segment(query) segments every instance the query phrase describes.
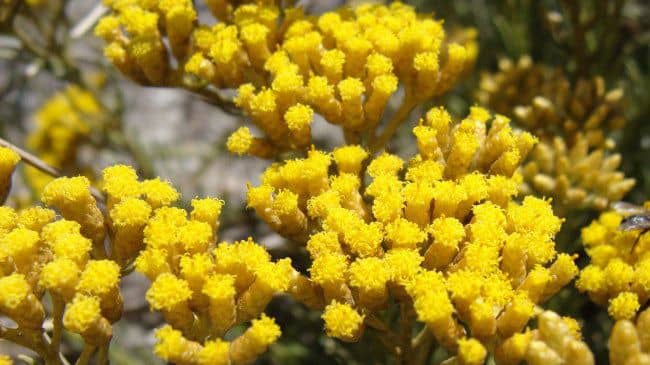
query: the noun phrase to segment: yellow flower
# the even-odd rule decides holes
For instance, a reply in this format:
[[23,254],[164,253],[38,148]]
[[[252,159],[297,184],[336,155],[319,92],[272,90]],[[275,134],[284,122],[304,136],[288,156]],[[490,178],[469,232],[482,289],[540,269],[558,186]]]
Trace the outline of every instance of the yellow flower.
[[44,319],[45,315],[43,306],[32,292],[32,287],[26,280],[24,275],[15,273],[10,275],[0,278],[0,290],[3,294],[0,298],[0,312],[6,315],[19,325],[34,329],[40,328]]
[[86,265],[82,272],[76,288],[78,292],[83,294],[97,297],[100,301],[103,315],[107,319],[112,322],[116,321],[121,317],[123,302],[119,291],[120,269],[119,265],[112,261],[108,260],[91,260]]
[[[248,203],[269,226],[281,235],[304,244],[311,257],[310,278],[298,276],[290,292],[298,300],[314,308],[333,301],[361,315],[372,314],[388,305],[388,293],[397,302],[414,310],[419,321],[424,322],[439,343],[450,350],[457,351],[459,341],[466,336],[466,326],[471,330],[472,338],[482,342],[503,339],[522,330],[534,315],[534,308],[568,284],[578,272],[572,256],[557,253],[553,240],[563,221],[552,213],[551,201],[528,196],[520,202],[513,201],[521,178],[515,171],[535,142],[531,135],[510,129],[506,117],[492,117],[487,110],[475,107],[465,119],[457,123],[442,109],[432,109],[414,132],[420,140],[418,155],[406,161],[395,155],[383,153],[367,162],[368,153],[359,146],[340,147],[331,155],[311,149],[307,156],[272,165],[262,174],[260,187],[249,187]],[[353,91],[355,80],[343,79],[343,86]],[[356,334],[343,336],[349,341],[358,339]]]
[[150,288],[147,292],[146,299],[154,310],[164,310],[169,311],[180,305],[185,304],[190,298],[192,293],[187,282],[174,276],[174,275],[164,273],[157,277]]
[[157,276],[163,273],[170,272],[171,269],[167,260],[167,253],[164,249],[148,248],[140,252],[140,253],[135,261],[135,267],[137,271],[147,276],[151,281],[155,280]]
[[198,354],[198,363],[201,365],[228,365],[230,361],[230,355],[229,357],[230,347],[230,343],[219,339],[207,341],[202,348]]
[[102,345],[109,341],[112,335],[112,330],[110,325],[106,319],[102,316],[100,308],[100,302],[98,298],[90,296],[85,296],[81,295],[75,297],[73,301],[67,306],[63,319],[63,324],[69,331],[80,334],[88,344],[95,345]]
[[327,306],[324,311],[322,317],[325,323],[325,328],[329,337],[330,336],[335,337],[345,341],[355,341],[360,335],[363,328],[363,324],[364,316],[360,314],[347,304],[344,304],[334,301]]
[[628,292],[624,292],[610,300],[608,310],[609,315],[616,320],[630,319],[634,317],[640,307],[637,295],[634,293]]
[[647,258],[650,246],[645,244],[647,235],[639,231],[623,231],[618,228],[624,216],[614,211],[609,211],[601,214],[598,218],[582,229],[582,239],[591,262],[580,271],[576,286],[581,291],[587,293],[592,300],[603,307],[607,306],[609,315],[617,319],[628,319],[633,317],[640,307],[647,302],[650,292],[650,277],[647,273],[647,269],[650,262]]
[[108,195],[108,203],[109,207],[123,199],[129,197],[133,197],[137,198],[142,192],[142,188],[141,184],[138,180],[136,172],[132,167],[124,165],[113,165],[102,170],[103,180],[102,190]]
[[162,206],[167,206],[177,201],[179,197],[179,193],[173,188],[169,182],[160,180],[160,178],[156,178],[154,179],[146,180],[141,183],[142,192],[150,206],[155,209]]
[[[620,154],[612,152],[615,145],[612,133],[625,126],[623,89],[607,90],[604,79],[599,76],[588,79],[580,78],[570,82],[568,75],[553,68],[533,63],[529,56],[524,56],[515,63],[505,59],[499,62],[500,71],[495,74],[483,73],[476,99],[502,114],[513,116],[520,126],[534,132],[541,141],[534,149],[523,169],[525,183],[523,189],[526,194],[535,194],[553,197],[554,205],[563,209],[593,208],[604,211],[611,202],[620,200],[635,184],[634,179],[626,178],[619,170],[622,159]],[[520,81],[527,84],[526,90],[519,89]]]
[[459,363],[465,365],[478,365],[483,364],[487,355],[487,350],[478,340],[471,338],[469,339],[462,339],[457,342],[459,347],[458,351],[459,355],[458,354]]
[[74,261],[66,258],[57,258],[44,266],[40,276],[39,283],[45,288],[55,294],[60,296],[66,301],[70,301],[75,293],[80,274],[80,269]]
[[25,274],[29,271],[32,265],[37,259],[37,255],[39,250],[40,242],[39,236],[37,232],[24,228],[16,228],[2,237],[0,240],[0,260],[4,261],[9,258],[13,260],[17,270],[18,271]]
[[249,363],[266,351],[266,349],[278,339],[281,333],[280,328],[273,319],[262,314],[260,318],[252,321],[250,327],[240,336],[231,343],[230,348],[230,358],[233,363]]
[[60,211],[64,218],[78,222],[81,226],[81,233],[92,240],[98,246],[102,246],[106,232],[104,225],[104,216],[97,206],[95,199],[90,192],[90,182],[86,177],[79,176],[71,178],[64,177],[55,179],[44,188],[41,199],[46,204],[55,207]]
[[4,236],[5,234],[9,232],[16,227],[17,223],[18,216],[16,212],[13,208],[5,206],[0,206],[0,237]]
[[349,280],[350,286],[359,290],[359,303],[364,306],[373,307],[382,305],[387,298],[387,284],[390,277],[390,273],[382,259],[374,257],[368,257],[370,258],[358,259],[349,267]]
[[40,232],[43,227],[47,224],[54,220],[55,216],[55,212],[51,210],[40,207],[30,207],[20,210],[18,213],[17,221],[17,225],[24,228],[31,229],[29,230]]
[[200,344],[189,340],[184,337],[180,331],[173,329],[171,326],[167,325],[155,331],[155,335],[157,342],[154,348],[154,354],[164,360],[180,364],[189,364],[196,363],[199,352],[201,348]]
[[112,243],[113,255],[119,261],[129,258],[139,251],[143,245],[143,230],[148,221],[151,214],[152,208],[146,201],[135,198],[127,198],[113,206],[109,213],[114,230],[114,235]]

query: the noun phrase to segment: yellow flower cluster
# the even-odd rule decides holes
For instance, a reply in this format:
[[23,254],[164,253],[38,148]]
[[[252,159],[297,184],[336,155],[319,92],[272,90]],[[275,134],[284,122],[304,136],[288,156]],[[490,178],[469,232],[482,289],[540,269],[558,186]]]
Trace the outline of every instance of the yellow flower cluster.
[[[202,332],[206,336],[224,332],[234,324],[222,310],[228,307],[229,299],[239,322],[257,317],[276,291],[286,290],[293,271],[288,260],[272,263],[264,249],[248,241],[233,245],[222,244],[216,250],[220,252],[220,266],[210,260],[222,205],[221,201],[210,198],[193,200],[189,220],[184,210],[169,206],[178,200],[180,194],[168,183],[159,179],[139,181],[134,169],[124,165],[114,165],[103,170],[102,189],[106,197],[105,214],[91,194],[89,180],[84,177],[64,177],[55,179],[43,188],[42,199],[45,204],[56,209],[63,219],[56,219],[54,210],[33,207],[17,211],[5,205],[0,208],[0,313],[12,319],[19,327],[14,330],[2,328],[7,333],[28,337],[21,343],[35,350],[45,359],[56,358],[63,328],[81,335],[90,350],[107,346],[112,334],[111,324],[121,318],[123,302],[119,289],[120,276],[133,265],[156,281],[146,296],[153,308],[164,312],[171,324]],[[269,319],[263,316],[249,330],[230,346],[231,363],[248,363],[279,336],[279,328]],[[46,311],[42,301],[45,293],[49,293],[53,305],[51,315],[54,321],[53,345],[47,344],[41,334]],[[11,150],[1,148],[0,152],[2,172],[0,181],[7,182],[17,159]],[[202,307],[207,317],[195,327],[187,323],[193,316],[183,317],[195,304]],[[164,348],[171,340],[162,333],[158,353],[167,359],[177,355]],[[229,344],[216,343],[205,347],[209,358],[202,363],[215,364],[210,354]],[[193,290],[198,290],[191,305],[187,302],[193,295]],[[210,326],[221,320],[221,330]]]
[[[89,345],[102,346],[108,343],[112,335],[110,323],[119,320],[122,310],[122,299],[119,292],[120,266],[112,260],[93,258],[93,243],[89,232],[94,232],[88,221],[55,219],[55,211],[39,207],[32,207],[17,211],[3,205],[0,210],[2,224],[0,238],[0,312],[13,320],[18,326],[15,332],[24,334],[26,342],[20,343],[35,350],[45,359],[51,359],[55,354],[45,350],[49,345],[41,334],[46,313],[42,301],[45,293],[49,293],[53,305],[51,314],[54,319],[54,331],[52,340],[57,352],[63,326],[69,331],[80,334]],[[84,179],[86,184],[70,185],[65,196],[84,195],[82,191],[72,192],[74,188],[84,189],[89,198],[88,181]],[[61,183],[55,180],[47,186],[46,190]],[[59,207],[59,202],[49,201],[54,206]],[[59,210],[66,216],[70,211]]]
[[[149,278],[152,283],[145,296],[152,310],[161,311],[167,324],[156,332],[157,343],[153,352],[164,360],[178,364],[250,364],[280,337],[280,329],[271,318],[266,317],[262,312],[275,293],[286,291],[295,273],[289,259],[272,262],[266,250],[249,239],[231,244],[223,242],[216,246],[222,201],[210,198],[191,200],[192,209],[189,213],[183,209],[169,206],[178,198],[178,193],[168,184],[159,180],[138,181],[133,170],[124,166],[114,166],[104,170],[104,190],[107,194],[110,213],[109,227],[113,227],[113,258],[119,262],[126,262],[135,257],[135,269]],[[222,338],[231,327],[246,322],[251,322],[249,329],[230,343]]]
[[519,125],[540,138],[540,142],[524,167],[524,193],[552,196],[556,206],[564,208],[592,208],[603,210],[607,208],[610,202],[620,200],[634,185],[634,179],[626,179],[622,172],[618,171],[621,161],[620,154],[611,152],[615,147],[612,133],[626,125],[623,113],[623,89],[606,90],[604,81],[600,76],[589,80],[581,79],[572,84],[562,72],[543,65],[534,64],[529,57],[523,57],[516,63],[506,59],[499,63],[499,73],[482,75],[477,101],[505,115],[512,116]]
[[[279,44],[282,34],[291,23],[305,17],[300,9],[287,9],[282,19],[280,9],[274,1],[241,1],[207,0],[206,5],[219,22],[213,25],[200,23],[195,6],[191,0],[107,0],[106,4],[112,11],[100,20],[95,29],[95,34],[104,39],[107,44],[103,53],[121,72],[143,85],[177,86],[206,91],[210,84],[220,88],[235,88],[244,83],[254,80],[260,82],[262,76],[259,62],[264,62],[261,57]],[[188,76],[197,80],[187,80]],[[245,27],[254,23],[254,27]]]
[[[638,230],[622,231],[619,227],[623,218],[621,214],[613,211],[609,211],[602,214],[588,226],[582,229],[582,242],[591,261],[580,273],[576,286],[581,292],[587,292],[590,298],[599,305],[607,306],[609,315],[617,320],[633,318],[642,305],[646,303],[650,297],[650,234]],[[650,201],[645,205],[650,207]]]
[[[143,84],[162,85],[172,84],[180,81],[182,75],[173,70],[170,57],[170,51],[179,62],[183,62],[192,46],[192,35],[197,25],[197,14],[191,0],[168,0],[156,1],[134,0],[111,0],[106,2],[113,12],[102,18],[95,29],[95,33],[106,41],[107,45],[104,51],[105,56],[125,75]],[[169,51],[167,46],[165,40],[169,45]]]
[[[357,143],[362,137],[373,138],[389,100],[401,84],[405,94],[399,111],[395,113],[393,125],[401,123],[416,104],[448,91],[473,63],[477,50],[472,38],[464,39],[469,44],[448,43],[441,21],[418,16],[412,7],[396,2],[389,6],[377,5],[360,6],[351,11],[346,9],[326,13],[313,20],[301,19],[289,25],[276,51],[271,53],[266,43],[261,48],[266,50],[257,67],[269,73],[264,75],[269,81],[258,86],[250,82],[241,86],[235,102],[249,115],[256,126],[265,134],[264,138],[253,137],[249,129],[242,126],[228,141],[229,151],[239,154],[250,154],[267,158],[283,150],[306,149],[311,143],[310,124],[314,113],[320,114],[325,120],[342,128],[348,142]],[[245,27],[241,35],[248,36],[247,30],[264,26],[254,23]]]
[[573,318],[562,317],[551,311],[544,311],[537,316],[537,329],[516,334],[498,346],[495,352],[496,363],[500,365],[515,365],[524,363],[531,365],[565,364],[586,365],[591,365],[595,364],[594,356],[581,337],[579,325]]
[[[248,154],[269,158],[284,150],[304,150],[311,142],[311,123],[315,112],[321,115],[329,122],[341,126],[350,140],[358,140],[362,133],[371,132],[373,137],[388,101],[401,84],[405,92],[400,112],[396,113],[391,129],[395,129],[418,103],[448,91],[473,64],[478,52],[474,31],[464,31],[457,39],[464,44],[447,42],[442,22],[418,15],[412,7],[396,2],[390,5],[364,5],[353,9],[343,8],[315,17],[306,16],[300,8],[286,8],[282,14],[273,2],[235,5],[226,1],[207,1],[208,7],[220,22],[210,26],[199,23],[193,3],[189,0],[131,1],[108,1],[113,13],[102,18],[95,29],[96,34],[107,42],[105,53],[108,59],[125,74],[143,84],[186,87],[209,95],[209,89],[239,88],[235,102],[264,134],[262,138],[254,137],[246,126],[233,133],[228,142],[228,149],[235,154]],[[173,63],[168,53],[176,59]]]
[[[209,199],[193,199],[190,215],[183,209],[164,206],[155,209],[147,223],[140,229],[145,246],[135,261],[135,269],[147,276],[153,282],[145,296],[151,308],[162,313],[167,324],[156,332],[157,343],[153,352],[164,360],[178,364],[250,364],[280,337],[280,329],[271,318],[262,313],[274,294],[288,290],[295,275],[289,259],[272,262],[264,247],[255,243],[250,239],[232,243],[223,242],[215,245],[219,217],[222,205],[221,200]],[[250,321],[250,327],[240,336],[229,342],[223,337],[231,327]]]
[[641,365],[650,364],[650,309],[646,309],[638,315],[634,324],[631,319],[618,320],[615,324],[610,335],[609,342],[609,360],[611,365]]
[[[305,244],[312,261],[308,277],[300,277],[301,285],[290,289],[295,298],[312,308],[322,309],[327,334],[346,341],[357,341],[366,327],[385,330],[388,324],[378,324],[377,313],[394,301],[429,329],[439,343],[465,359],[460,363],[480,364],[493,344],[505,341],[523,329],[534,314],[535,305],[545,300],[571,281],[578,271],[571,256],[555,252],[553,239],[562,222],[554,216],[549,201],[526,196],[521,204],[513,201],[520,180],[515,171],[536,142],[532,135],[511,130],[507,118],[500,116],[492,117],[485,109],[475,108],[461,122],[454,122],[444,109],[434,107],[414,130],[419,152],[406,163],[397,156],[385,153],[366,163],[369,154],[359,146],[347,145],[334,150],[332,154],[311,149],[307,157],[273,165],[263,173],[260,186],[248,188],[248,204],[273,229],[285,237]],[[401,351],[411,352],[410,338],[407,344],[401,343]]]
[[[40,159],[52,166],[63,170],[76,163],[77,149],[81,140],[88,136],[93,121],[97,122],[105,113],[102,107],[91,93],[75,85],[71,85],[64,90],[55,94],[44,103],[34,115],[36,125],[27,137],[27,146],[38,155]],[[52,178],[36,169],[31,167],[26,167],[26,177],[33,190],[40,193],[44,187]]]

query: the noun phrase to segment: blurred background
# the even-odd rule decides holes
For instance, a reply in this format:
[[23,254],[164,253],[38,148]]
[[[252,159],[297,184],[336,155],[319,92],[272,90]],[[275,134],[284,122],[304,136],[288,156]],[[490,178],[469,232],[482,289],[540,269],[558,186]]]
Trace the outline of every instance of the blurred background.
[[[144,178],[158,176],[173,183],[182,193],[185,206],[194,196],[219,196],[227,202],[222,218],[220,240],[234,240],[252,236],[280,257],[287,254],[285,242],[262,224],[244,205],[245,182],[254,181],[268,163],[252,158],[236,158],[225,151],[225,140],[243,119],[183,90],[141,87],[124,78],[103,58],[102,41],[92,35],[92,27],[103,10],[99,0],[52,1],[44,13],[19,11],[22,1],[3,0],[0,10],[0,137],[26,149],[68,175],[84,174],[93,177],[105,166],[115,163],[132,163]],[[415,117],[432,105],[446,105],[455,115],[464,115],[470,106],[479,103],[482,80],[510,66],[515,68],[521,58],[530,57],[533,63],[557,71],[570,83],[601,76],[608,90],[619,88],[625,91],[621,111],[628,123],[613,134],[622,157],[622,169],[627,177],[636,179],[636,185],[624,200],[638,204],[650,198],[650,3],[643,0],[459,0],[453,1],[413,0],[406,2],[444,22],[449,34],[470,27],[475,28],[481,51],[473,73],[449,95],[412,113]],[[297,305],[288,305],[289,298],[276,298],[268,309],[283,328],[283,337],[259,362],[272,364],[331,364],[382,363],[367,335],[361,343],[345,344],[323,336],[319,315]],[[111,364],[159,364],[150,352],[154,340],[152,330],[161,323],[161,317],[150,312],[144,298],[147,280],[136,274],[124,280],[125,316],[115,325]],[[570,287],[554,298],[550,307],[562,314],[584,319],[584,336],[598,357],[598,363],[606,363],[606,340],[611,323],[606,314]],[[21,167],[9,204],[21,207],[39,199],[37,191],[49,178],[35,170]],[[572,209],[557,242],[562,251],[580,253],[579,228],[598,215],[596,209]],[[316,121],[314,131],[317,147],[340,145],[343,136],[324,122]],[[403,156],[411,152],[413,145],[409,131],[418,118],[412,117],[390,148]],[[316,14],[344,5],[345,1],[305,0],[299,2],[309,13]],[[80,350],[80,341],[72,336],[66,340],[70,354]],[[0,341],[0,353],[16,354],[25,352]],[[66,95],[82,101],[71,107],[66,101]],[[200,17],[209,13],[198,0]],[[523,95],[530,86],[523,83],[520,90]],[[353,0],[347,5],[357,5],[365,1]]]

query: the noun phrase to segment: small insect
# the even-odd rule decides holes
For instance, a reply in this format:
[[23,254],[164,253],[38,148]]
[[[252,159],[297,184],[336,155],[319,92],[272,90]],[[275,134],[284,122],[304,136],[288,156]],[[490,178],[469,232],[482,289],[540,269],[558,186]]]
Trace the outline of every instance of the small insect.
[[641,236],[650,230],[650,210],[643,207],[620,201],[612,204],[612,208],[624,217],[619,226],[619,230],[624,231],[640,231],[631,249],[633,251]]

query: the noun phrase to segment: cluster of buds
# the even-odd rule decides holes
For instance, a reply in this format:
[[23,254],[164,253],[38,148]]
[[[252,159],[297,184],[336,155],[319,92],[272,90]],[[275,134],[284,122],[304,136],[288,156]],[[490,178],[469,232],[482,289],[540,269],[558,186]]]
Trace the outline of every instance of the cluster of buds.
[[617,153],[609,153],[605,150],[600,148],[596,149],[590,148],[588,140],[580,133],[572,146],[568,146],[566,140],[561,137],[556,137],[549,141],[540,142],[531,153],[529,158],[522,168],[524,179],[521,191],[525,194],[537,194],[553,197],[559,206],[604,210],[613,202],[621,200],[635,185],[635,180],[631,178],[626,178],[623,172],[617,171],[623,158]]
[[623,128],[626,121],[623,115],[623,90],[618,88],[607,91],[603,77],[595,77],[591,79],[580,79],[573,85],[560,70],[533,63],[529,56],[523,56],[516,64],[506,58],[499,62],[499,72],[493,74],[483,73],[477,98],[480,103],[491,107],[496,112],[512,116],[516,122],[542,139],[551,138],[559,135],[564,137],[569,145],[573,145],[578,134],[583,134],[590,146],[605,146],[611,149],[613,142],[608,138],[611,132]]
[[643,365],[650,364],[650,309],[647,309],[640,313],[636,319],[636,325],[632,318],[628,319],[618,320],[612,329],[609,340],[609,360],[611,365]]
[[[535,305],[547,299],[571,281],[578,271],[570,255],[556,253],[553,240],[562,222],[554,215],[548,201],[527,196],[521,204],[514,201],[520,180],[515,171],[534,145],[535,137],[512,130],[507,119],[500,116],[494,118],[484,109],[476,108],[462,121],[454,122],[444,109],[433,108],[414,130],[420,152],[406,164],[397,156],[384,153],[365,164],[369,154],[359,146],[347,145],[336,149],[330,154],[312,149],[305,159],[290,160],[270,167],[262,174],[260,186],[248,188],[248,203],[267,224],[284,237],[305,244],[312,261],[308,277],[301,277],[302,284],[291,288],[291,294],[310,308],[322,309],[327,334],[345,341],[358,341],[366,326],[385,334],[391,332],[391,324],[379,320],[376,314],[394,303],[402,306],[401,326],[411,326],[416,321],[422,322],[438,343],[459,356],[464,364],[482,364],[488,350],[522,330],[534,315]],[[397,345],[401,353],[414,355],[421,347],[412,345],[410,339]]]
[[[591,261],[580,273],[576,285],[581,292],[586,292],[595,303],[603,306],[607,306],[609,315],[617,320],[633,319],[637,312],[650,298],[650,234],[637,230],[621,231],[620,227],[623,217],[619,212],[609,211],[602,214],[588,226],[582,229],[582,242]],[[650,207],[650,201],[645,205]]]
[[516,334],[498,346],[495,352],[495,362],[500,365],[515,365],[523,363],[531,365],[569,364],[582,365],[595,365],[594,357],[586,344],[582,339],[579,325],[574,318],[566,317],[561,317],[553,311],[545,311],[536,316],[537,322],[537,329]]
[[239,88],[235,102],[265,135],[255,138],[246,126],[233,133],[227,145],[231,152],[269,158],[282,151],[307,149],[311,142],[311,123],[315,112],[329,122],[341,126],[348,140],[357,140],[364,136],[372,139],[389,100],[401,85],[405,94],[400,111],[396,112],[389,130],[394,130],[417,104],[448,91],[473,64],[477,54],[476,32],[464,31],[456,39],[464,44],[447,42],[442,22],[419,16],[412,7],[397,2],[390,5],[365,5],[352,9],[344,8],[315,17],[306,16],[300,8],[287,8],[282,12],[273,3],[245,4],[231,4],[226,1],[207,1],[207,5],[219,22],[211,26],[200,24],[193,3],[188,0],[168,1],[111,1],[112,13],[101,19],[95,31],[108,43],[104,52],[111,62],[124,73],[142,84],[185,87],[207,95],[216,90],[228,88]]
[[[104,117],[105,111],[96,99],[93,94],[77,86],[72,85],[50,97],[35,113],[34,118],[36,126],[27,137],[27,146],[38,155],[40,159],[54,167],[67,171],[69,167],[76,165],[77,151],[81,141],[89,135],[92,125],[92,121],[97,121]],[[42,191],[45,185],[53,179],[35,168],[27,167],[25,171],[26,177],[32,189],[38,192]]]
[[513,117],[518,124],[540,138],[540,142],[524,167],[524,194],[536,193],[553,197],[557,207],[606,209],[610,202],[621,199],[634,185],[634,179],[628,179],[618,170],[621,160],[620,154],[611,152],[615,147],[613,133],[626,125],[623,113],[623,89],[606,90],[605,83],[601,76],[590,79],[581,79],[572,84],[561,71],[533,63],[529,57],[523,57],[516,64],[509,60],[502,60],[499,64],[499,72],[492,74],[483,74],[477,97],[479,102],[492,108],[496,111]]

